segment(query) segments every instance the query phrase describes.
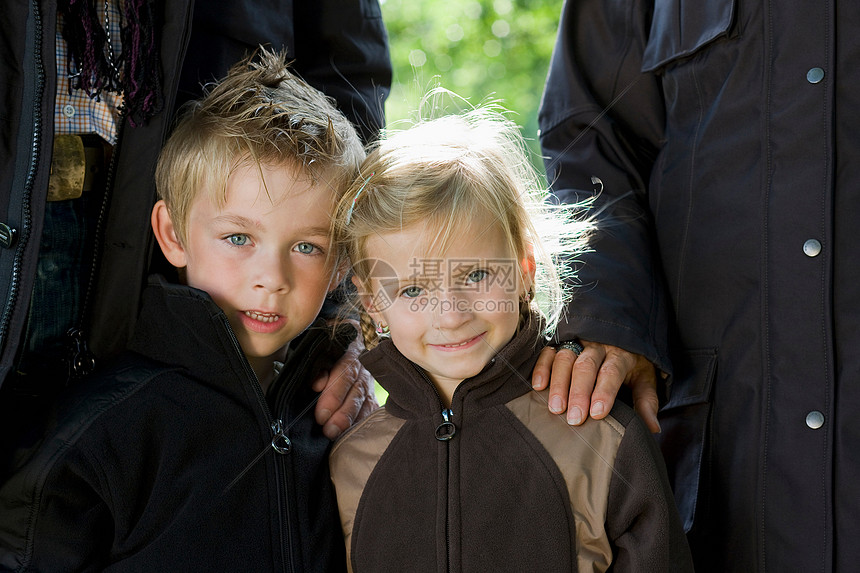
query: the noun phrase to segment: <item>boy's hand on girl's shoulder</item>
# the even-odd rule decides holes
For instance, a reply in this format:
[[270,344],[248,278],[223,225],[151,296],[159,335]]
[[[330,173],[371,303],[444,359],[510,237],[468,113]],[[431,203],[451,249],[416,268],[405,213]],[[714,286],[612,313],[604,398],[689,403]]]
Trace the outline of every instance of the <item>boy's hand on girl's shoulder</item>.
[[580,425],[590,416],[600,420],[610,412],[622,383],[628,385],[631,390],[635,409],[650,430],[656,433],[661,430],[657,417],[659,402],[657,391],[657,370],[647,358],[614,346],[582,340],[584,349],[578,357],[571,350],[559,351],[549,346],[543,349],[533,372],[533,389],[542,390],[550,385],[549,410],[558,415],[567,410],[567,422],[572,425]]
[[356,422],[362,419],[379,407],[374,390],[374,381],[371,375],[359,362],[358,357],[364,349],[364,345],[359,335],[353,341],[342,356],[328,372],[323,372],[312,384],[313,391],[322,392],[315,408],[316,422],[323,426],[323,432],[329,439],[334,440]]

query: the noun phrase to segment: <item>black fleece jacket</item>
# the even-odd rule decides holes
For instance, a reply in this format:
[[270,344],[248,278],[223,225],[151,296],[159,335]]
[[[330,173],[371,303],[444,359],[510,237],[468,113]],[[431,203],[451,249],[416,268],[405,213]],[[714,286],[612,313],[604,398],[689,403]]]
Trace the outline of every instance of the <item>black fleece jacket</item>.
[[314,395],[308,383],[314,371],[343,353],[351,327],[332,339],[329,330],[317,323],[293,342],[291,357],[265,397],[223,314],[204,292],[154,279],[144,295],[144,308],[130,348],[118,361],[63,402],[51,431],[27,464],[0,488],[0,571],[335,571],[343,569],[342,548],[326,462],[330,444],[313,418]]

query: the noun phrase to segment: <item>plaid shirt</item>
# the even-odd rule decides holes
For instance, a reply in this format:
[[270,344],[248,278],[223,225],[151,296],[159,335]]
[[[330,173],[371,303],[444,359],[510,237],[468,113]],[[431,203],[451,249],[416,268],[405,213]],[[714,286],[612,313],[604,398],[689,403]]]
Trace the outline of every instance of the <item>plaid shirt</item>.
[[[67,47],[61,35],[62,23],[62,16],[58,15],[56,38],[57,88],[55,108],[55,134],[81,134],[96,133],[113,146],[116,142],[118,125],[120,117],[118,109],[123,101],[122,94],[103,91],[97,99],[90,98],[83,90],[74,89],[70,90]],[[118,56],[121,51],[121,39],[120,14],[117,4],[114,0],[108,0],[110,36],[114,54]]]

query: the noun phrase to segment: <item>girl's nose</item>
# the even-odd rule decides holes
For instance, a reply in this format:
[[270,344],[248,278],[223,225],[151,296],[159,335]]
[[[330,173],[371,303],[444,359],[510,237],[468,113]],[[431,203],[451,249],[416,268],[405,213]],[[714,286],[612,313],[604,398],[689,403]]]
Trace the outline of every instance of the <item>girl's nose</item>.
[[439,293],[439,298],[437,308],[434,313],[434,321],[437,328],[449,330],[454,330],[466,323],[472,318],[472,313],[471,302],[465,297],[455,292],[445,291]]

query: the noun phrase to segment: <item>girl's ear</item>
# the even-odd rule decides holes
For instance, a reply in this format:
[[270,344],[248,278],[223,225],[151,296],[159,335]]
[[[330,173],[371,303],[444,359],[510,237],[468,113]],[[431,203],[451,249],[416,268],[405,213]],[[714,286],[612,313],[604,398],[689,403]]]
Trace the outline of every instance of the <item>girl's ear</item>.
[[181,243],[176,236],[175,229],[166,204],[163,200],[158,200],[154,206],[151,216],[151,223],[155,237],[165,257],[171,265],[177,268],[184,268],[187,264],[187,258],[185,250]]
[[380,324],[380,321],[383,320],[381,314],[374,308],[371,292],[367,289],[366,285],[362,283],[356,275],[353,275],[351,279],[357,290],[360,303],[376,324]]
[[335,270],[335,272],[329,285],[328,292],[330,293],[334,291],[341,283],[346,276],[349,268],[348,263],[345,261],[339,264]]
[[532,243],[528,242],[526,245],[526,253],[521,262],[523,277],[527,279],[528,283],[526,285],[526,292],[533,289],[536,270],[536,260],[534,254],[534,248]]

